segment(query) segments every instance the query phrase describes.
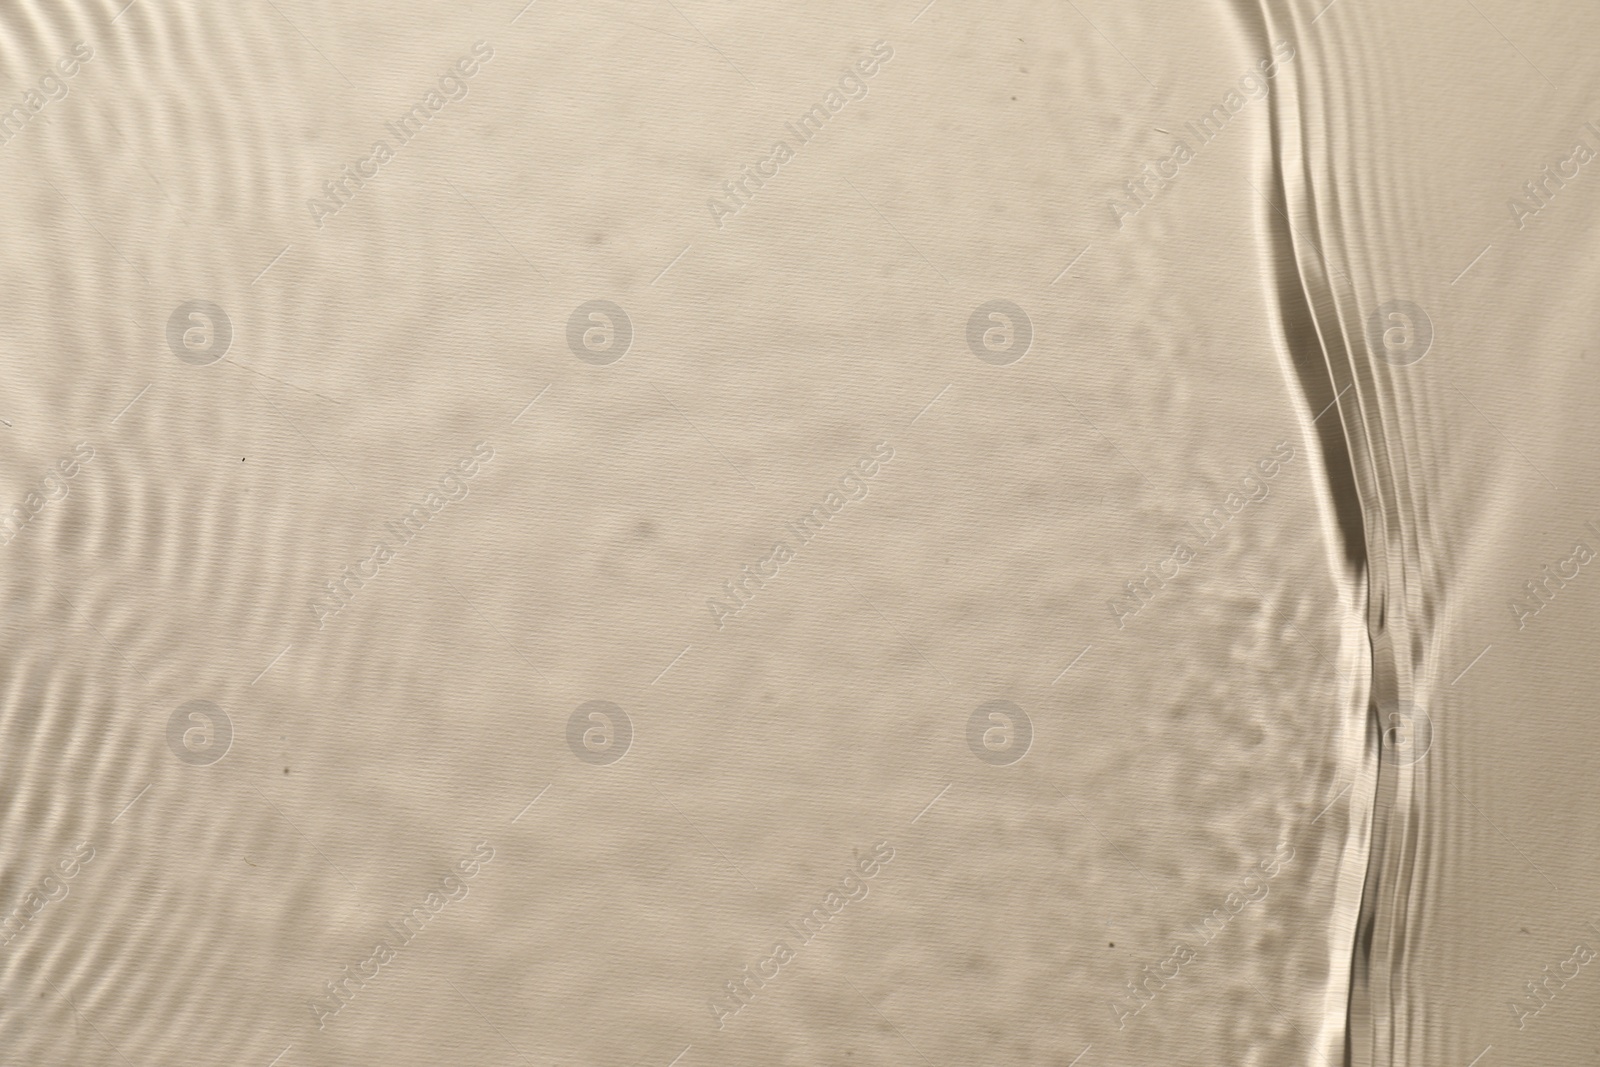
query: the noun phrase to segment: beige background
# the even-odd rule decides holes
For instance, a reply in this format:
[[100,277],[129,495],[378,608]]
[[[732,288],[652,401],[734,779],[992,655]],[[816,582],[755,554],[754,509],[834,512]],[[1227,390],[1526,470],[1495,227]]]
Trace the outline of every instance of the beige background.
[[[1586,567],[1520,630],[1508,602],[1600,525],[1593,447],[1596,168],[1586,166],[1519,230],[1506,203],[1600,118],[1589,57],[1597,19],[1576,4],[909,4],[347,4],[114,2],[0,8],[4,100],[23,109],[0,132],[4,390],[0,392],[0,583],[0,1064],[951,1064],[1342,1063],[1372,1064],[1581,1063],[1594,1052],[1600,977],[1586,966],[1518,1029],[1525,984],[1600,937],[1592,701],[1595,579]],[[1284,41],[1294,56],[1120,226],[1116,200]],[[1433,339],[1421,361],[1396,366],[1364,339],[1373,312],[1396,299],[1422,309]],[[1025,755],[993,763],[969,746],[969,718],[992,700],[1015,704],[1032,728]],[[632,340],[614,363],[568,345],[569,319],[592,299],[622,308]],[[974,309],[999,299],[1022,310],[1032,341],[1012,363],[968,346]],[[480,42],[493,55],[406,145],[386,130]],[[787,129],[877,45],[893,54],[805,144]],[[877,448],[893,453],[804,546],[788,529]],[[625,713],[632,738],[581,759],[568,722],[590,700]],[[794,154],[721,226],[707,202],[782,139]],[[707,604],[783,539],[796,551],[721,627]],[[307,205],[383,138],[393,153],[333,215]],[[735,1015],[725,988],[784,942],[789,958]],[[332,1014],[328,990],[384,939],[394,954]],[[172,346],[167,323],[190,300],[214,303],[210,335]],[[840,885],[863,888],[808,942],[792,926]],[[367,576],[335,615],[310,605],[358,561]],[[480,461],[449,503],[425,496],[479,445]],[[386,925],[430,902],[435,913],[407,944]],[[880,841],[894,857],[860,882],[843,880]],[[1400,700],[1431,724],[1383,735]],[[390,529],[417,504],[428,516],[404,546]]]

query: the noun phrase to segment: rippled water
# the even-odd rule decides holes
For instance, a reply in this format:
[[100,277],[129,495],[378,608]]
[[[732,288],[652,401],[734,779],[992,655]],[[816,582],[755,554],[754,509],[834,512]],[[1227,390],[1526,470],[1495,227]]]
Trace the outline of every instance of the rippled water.
[[1586,53],[1598,16],[1576,5],[1197,4],[556,4],[109,3],[12,4],[0,16],[0,261],[6,301],[0,410],[0,1064],[715,1063],[1413,1065],[1589,1062],[1596,1039],[1600,905],[1591,657],[1600,524],[1592,424],[1600,110]]

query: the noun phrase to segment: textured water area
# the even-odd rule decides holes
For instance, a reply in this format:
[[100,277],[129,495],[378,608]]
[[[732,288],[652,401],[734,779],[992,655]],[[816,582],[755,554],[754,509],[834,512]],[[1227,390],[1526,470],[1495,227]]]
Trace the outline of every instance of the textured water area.
[[1600,476],[1594,460],[1600,227],[1600,10],[1565,0],[1043,2],[595,2],[11,1],[0,14],[0,1065],[910,1065],[1466,1067],[1600,1063],[1600,728],[1595,725]]

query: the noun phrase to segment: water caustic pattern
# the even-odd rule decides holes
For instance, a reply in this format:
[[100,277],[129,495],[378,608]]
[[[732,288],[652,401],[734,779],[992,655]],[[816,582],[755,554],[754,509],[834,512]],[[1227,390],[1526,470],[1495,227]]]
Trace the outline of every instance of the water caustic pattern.
[[1501,1064],[1593,1061],[1600,925],[1590,563],[1600,542],[1592,431],[1600,96],[1587,59],[1600,16],[1573,5],[1214,1],[1203,4],[665,3],[347,4],[116,0],[0,7],[0,269],[8,299],[0,333],[0,1064],[739,1064]]

